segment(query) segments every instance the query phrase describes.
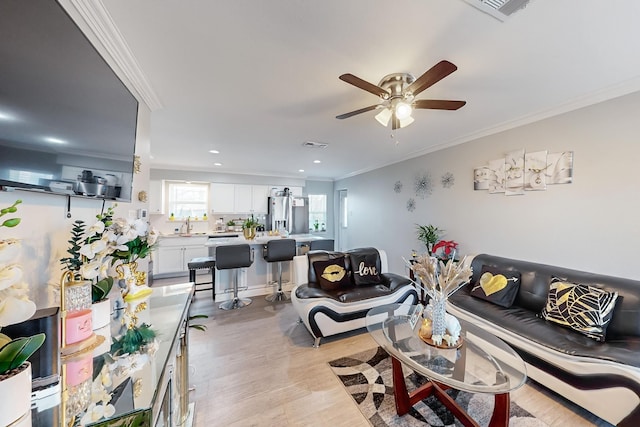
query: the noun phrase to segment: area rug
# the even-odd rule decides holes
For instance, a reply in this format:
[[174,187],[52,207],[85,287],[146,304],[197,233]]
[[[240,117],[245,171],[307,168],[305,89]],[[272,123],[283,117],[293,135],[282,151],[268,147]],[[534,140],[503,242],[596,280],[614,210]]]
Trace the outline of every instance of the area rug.
[[[357,404],[362,413],[374,427],[392,427],[431,426],[438,427],[462,425],[435,397],[431,396],[416,404],[408,413],[401,417],[396,414],[393,391],[392,370],[391,357],[380,347],[332,361],[329,364],[334,373],[338,377]],[[494,404],[493,395],[469,393],[450,389],[446,392],[481,426],[487,426],[490,420]],[[509,427],[549,427],[511,401]],[[405,374],[408,391],[413,390],[428,381],[425,377],[406,369]]]

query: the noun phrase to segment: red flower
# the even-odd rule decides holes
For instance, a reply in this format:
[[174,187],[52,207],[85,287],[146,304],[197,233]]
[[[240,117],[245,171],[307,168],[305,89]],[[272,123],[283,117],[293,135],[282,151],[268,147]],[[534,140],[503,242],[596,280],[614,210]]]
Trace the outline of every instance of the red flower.
[[446,257],[449,258],[454,250],[456,249],[458,245],[459,244],[452,240],[451,241],[447,241],[441,240],[434,245],[432,249],[432,253],[436,253],[438,249],[443,248],[443,252]]

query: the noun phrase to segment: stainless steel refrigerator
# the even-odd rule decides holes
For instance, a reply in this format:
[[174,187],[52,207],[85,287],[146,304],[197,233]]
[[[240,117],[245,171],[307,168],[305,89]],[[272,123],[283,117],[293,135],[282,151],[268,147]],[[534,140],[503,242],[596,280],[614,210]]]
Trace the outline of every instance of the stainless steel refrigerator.
[[290,234],[305,234],[309,232],[309,202],[307,197],[303,197],[293,196],[286,187],[283,191],[278,191],[272,196],[268,198],[268,211],[266,221],[267,230],[285,230]]

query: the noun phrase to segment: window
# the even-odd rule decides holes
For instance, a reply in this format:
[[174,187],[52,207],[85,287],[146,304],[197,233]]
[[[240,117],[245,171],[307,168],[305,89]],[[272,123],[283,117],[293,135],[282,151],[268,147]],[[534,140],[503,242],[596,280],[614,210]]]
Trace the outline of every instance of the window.
[[327,196],[323,194],[321,195],[309,195],[309,229],[312,231],[326,231],[327,217]]
[[193,183],[177,182],[167,181],[167,196],[169,213],[174,215],[176,218],[201,217],[208,211],[209,183]]

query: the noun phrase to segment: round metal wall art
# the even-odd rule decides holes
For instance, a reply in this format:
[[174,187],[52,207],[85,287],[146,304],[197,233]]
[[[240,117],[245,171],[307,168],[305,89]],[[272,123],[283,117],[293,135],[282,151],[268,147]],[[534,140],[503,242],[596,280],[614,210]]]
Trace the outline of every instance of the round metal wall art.
[[414,183],[415,191],[417,197],[424,198],[432,193],[432,182],[431,178],[429,174],[424,174],[417,176]]
[[442,176],[441,181],[441,183],[444,189],[445,188],[450,188],[454,185],[455,179],[453,174],[449,172],[447,172]]
[[397,193],[401,193],[403,185],[401,181],[396,181],[396,183],[394,185],[394,192]]
[[415,210],[415,201],[413,198],[409,198],[406,204],[407,211],[412,212]]

